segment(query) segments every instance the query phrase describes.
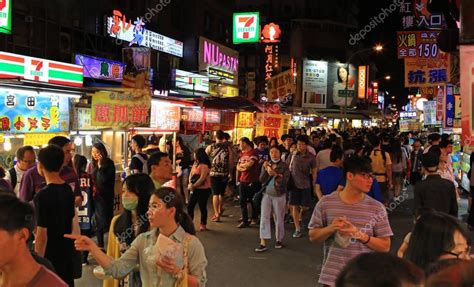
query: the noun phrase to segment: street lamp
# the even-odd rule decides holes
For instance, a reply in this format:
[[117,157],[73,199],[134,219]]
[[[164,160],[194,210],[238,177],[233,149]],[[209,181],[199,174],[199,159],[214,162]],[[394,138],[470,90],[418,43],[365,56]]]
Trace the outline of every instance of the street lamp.
[[[377,44],[377,45],[373,47],[360,50],[355,52],[349,57],[347,61],[346,68],[347,73],[346,78],[345,97],[343,113],[343,119],[342,119],[345,123],[345,120],[347,112],[347,106],[348,92],[348,88],[350,69],[350,63],[353,57],[359,54],[367,52],[374,52],[378,53],[383,51],[383,46],[379,44]],[[344,130],[346,129],[346,125],[344,123]]]
[[385,76],[386,81],[387,80],[390,80],[392,78],[390,77],[392,76],[389,75]]

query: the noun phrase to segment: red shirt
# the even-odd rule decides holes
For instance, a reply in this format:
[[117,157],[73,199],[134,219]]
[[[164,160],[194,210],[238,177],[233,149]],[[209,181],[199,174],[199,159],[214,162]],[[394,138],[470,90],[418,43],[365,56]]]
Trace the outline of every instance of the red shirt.
[[28,284],[26,287],[41,287],[45,286],[52,287],[66,287],[68,286],[62,279],[52,272],[43,266],[41,265],[40,269],[39,270],[34,277]]
[[239,181],[243,183],[249,183],[258,182],[260,173],[258,161],[258,157],[257,152],[253,149],[246,152],[242,152],[239,159],[239,164],[242,164],[247,163],[253,161],[254,163],[251,168],[247,170],[240,173],[240,176]]

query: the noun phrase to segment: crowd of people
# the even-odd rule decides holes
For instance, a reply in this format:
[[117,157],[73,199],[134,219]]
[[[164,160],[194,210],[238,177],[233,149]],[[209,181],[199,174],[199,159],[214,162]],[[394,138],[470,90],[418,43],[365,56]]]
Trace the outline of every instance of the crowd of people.
[[[259,226],[259,239],[255,252],[266,252],[272,239],[272,225],[275,230],[274,249],[285,248],[285,224],[291,224],[293,240],[307,236],[311,242],[322,243],[324,256],[319,283],[328,286],[419,286],[426,283],[430,286],[464,286],[447,283],[446,271],[457,275],[458,284],[469,281],[470,240],[469,231],[474,225],[474,212],[471,205],[467,225],[458,219],[458,200],[461,194],[452,166],[451,155],[453,143],[448,135],[433,133],[426,138],[421,134],[401,134],[394,130],[374,129],[351,130],[342,132],[319,129],[308,134],[283,135],[279,138],[257,136],[252,140],[243,136],[234,146],[228,133],[217,131],[214,142],[191,152],[183,140],[178,138],[175,149],[177,169],[172,166],[172,146],[162,151],[146,152],[147,140],[141,135],[134,135],[130,140],[131,161],[121,187],[121,203],[124,211],[114,216],[116,169],[105,145],[99,142],[93,145],[89,162],[84,155],[73,154],[74,145],[67,137],[53,137],[46,146],[37,152],[29,145],[16,150],[16,165],[8,170],[0,169],[0,250],[5,251],[0,257],[0,286],[74,286],[74,280],[81,277],[82,265],[89,264],[88,258],[93,257],[99,265],[93,273],[104,280],[103,286],[205,286],[207,261],[204,248],[196,234],[196,228],[193,222],[196,205],[200,208],[199,232],[207,232],[208,220],[218,223],[223,219],[225,194],[239,203],[241,215],[237,228]],[[412,232],[407,234],[396,255],[390,255],[392,231],[387,213],[406,200],[412,190],[414,195],[413,215],[416,222]],[[168,187],[175,174],[176,188]],[[208,212],[209,197],[213,211]]]

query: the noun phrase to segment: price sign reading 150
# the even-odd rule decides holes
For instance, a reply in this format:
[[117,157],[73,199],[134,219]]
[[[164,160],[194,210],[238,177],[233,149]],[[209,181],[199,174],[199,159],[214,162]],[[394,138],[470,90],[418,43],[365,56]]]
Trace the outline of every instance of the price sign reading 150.
[[437,58],[439,52],[438,47],[436,43],[423,43],[418,45],[418,56],[421,57],[426,57]]

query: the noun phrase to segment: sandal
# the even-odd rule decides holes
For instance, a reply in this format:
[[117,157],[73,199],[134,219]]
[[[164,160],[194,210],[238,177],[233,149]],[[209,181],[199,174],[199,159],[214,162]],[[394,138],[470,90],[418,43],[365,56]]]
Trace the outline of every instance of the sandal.
[[220,217],[215,215],[211,218],[211,221],[216,222],[220,222]]

